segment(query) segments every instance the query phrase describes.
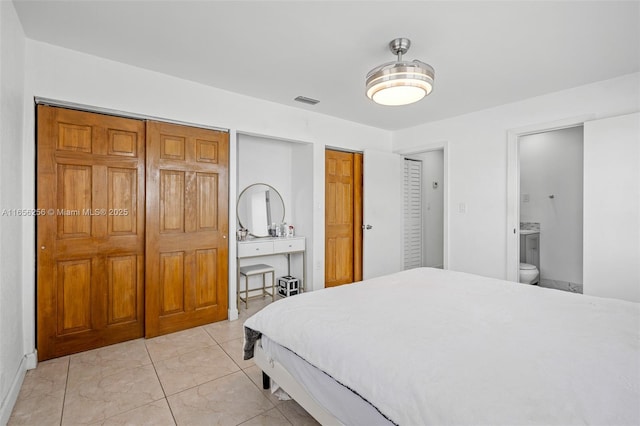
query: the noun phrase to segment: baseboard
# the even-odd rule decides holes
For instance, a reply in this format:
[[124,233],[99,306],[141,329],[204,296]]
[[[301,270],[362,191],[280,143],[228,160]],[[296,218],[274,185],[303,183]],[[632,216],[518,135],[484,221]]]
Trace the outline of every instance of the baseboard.
[[25,358],[25,365],[27,370],[35,369],[37,366],[37,349],[30,353],[26,354],[24,358]]
[[228,317],[229,321],[233,321],[238,319],[239,317],[239,313],[238,309],[228,309]]
[[27,370],[35,368],[37,364],[37,352],[35,351],[31,353],[24,355],[18,368],[9,390],[0,407],[0,425],[6,425],[8,422],[17,399]]

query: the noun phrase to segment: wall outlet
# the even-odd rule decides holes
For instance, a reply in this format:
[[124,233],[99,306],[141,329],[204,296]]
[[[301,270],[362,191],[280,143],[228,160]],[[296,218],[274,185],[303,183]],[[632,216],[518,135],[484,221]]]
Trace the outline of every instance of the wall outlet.
[[466,205],[463,201],[462,203],[459,203],[459,213],[466,213]]
[[522,202],[526,203],[530,201],[530,197],[529,194],[522,194]]

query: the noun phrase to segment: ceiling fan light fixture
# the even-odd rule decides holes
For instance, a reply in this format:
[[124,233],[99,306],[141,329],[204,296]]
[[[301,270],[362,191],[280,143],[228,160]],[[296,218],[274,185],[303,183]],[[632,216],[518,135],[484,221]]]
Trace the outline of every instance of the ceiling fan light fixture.
[[435,72],[432,66],[418,60],[410,61],[402,61],[402,55],[408,50],[411,40],[404,38],[393,39],[389,44],[390,50],[398,56],[398,60],[380,65],[369,72],[366,78],[366,94],[368,98],[381,105],[395,106],[411,104],[420,100],[429,94],[433,89]]

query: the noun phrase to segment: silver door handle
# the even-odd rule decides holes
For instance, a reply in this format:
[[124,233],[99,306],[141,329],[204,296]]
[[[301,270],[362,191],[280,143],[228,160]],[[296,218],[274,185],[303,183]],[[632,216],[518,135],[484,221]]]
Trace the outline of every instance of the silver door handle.
[[373,226],[371,225],[363,225],[362,228],[365,229],[369,230],[373,228]]

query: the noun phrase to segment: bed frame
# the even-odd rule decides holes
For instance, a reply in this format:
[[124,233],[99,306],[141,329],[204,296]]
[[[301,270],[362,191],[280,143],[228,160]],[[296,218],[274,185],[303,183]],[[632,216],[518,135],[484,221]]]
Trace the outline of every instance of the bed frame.
[[263,389],[270,389],[270,377],[281,387],[301,406],[322,425],[342,425],[344,424],[323,407],[318,404],[315,400],[295,379],[281,364],[274,360],[269,358],[262,348],[261,342],[259,339],[254,346],[254,360],[256,364],[263,372]]

